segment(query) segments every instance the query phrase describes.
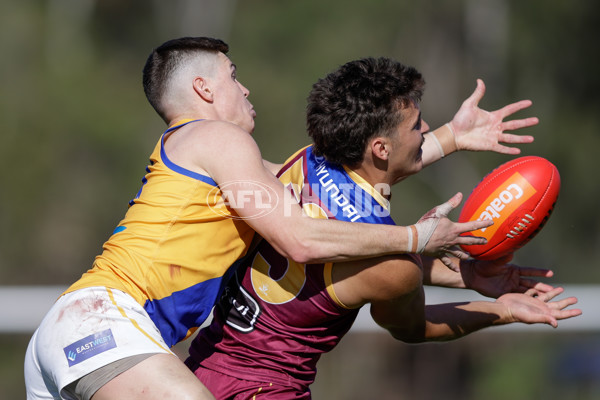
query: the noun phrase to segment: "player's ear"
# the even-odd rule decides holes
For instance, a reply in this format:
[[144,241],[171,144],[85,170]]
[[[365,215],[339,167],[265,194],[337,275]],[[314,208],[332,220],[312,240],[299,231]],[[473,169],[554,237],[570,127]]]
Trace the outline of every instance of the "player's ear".
[[370,141],[370,149],[373,155],[374,159],[378,159],[382,160],[387,161],[389,157],[389,150],[390,150],[388,141],[383,137],[376,137]]
[[208,81],[204,77],[196,76],[193,81],[193,86],[194,90],[201,98],[210,103],[212,103],[214,98],[213,93]]

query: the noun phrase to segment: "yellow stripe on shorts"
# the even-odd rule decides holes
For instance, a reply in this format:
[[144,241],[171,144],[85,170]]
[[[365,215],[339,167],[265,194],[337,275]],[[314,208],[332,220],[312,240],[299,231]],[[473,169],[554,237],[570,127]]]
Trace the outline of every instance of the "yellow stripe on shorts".
[[144,335],[159,347],[164,350],[168,352],[172,352],[168,349],[167,349],[142,329],[137,322],[133,319],[127,316],[127,315],[123,309],[118,305],[117,304],[115,300],[111,289],[110,288],[106,288],[107,291],[111,301],[119,311],[123,317],[129,319],[136,329],[137,329]]

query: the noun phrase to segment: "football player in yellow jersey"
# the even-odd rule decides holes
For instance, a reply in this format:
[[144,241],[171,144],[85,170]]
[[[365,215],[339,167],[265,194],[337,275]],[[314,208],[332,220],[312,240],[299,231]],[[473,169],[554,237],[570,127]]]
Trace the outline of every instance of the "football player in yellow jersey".
[[[213,398],[206,389],[168,348],[190,335],[206,318],[236,262],[247,253],[255,230],[283,255],[300,263],[349,260],[379,255],[413,252],[439,256],[451,267],[449,255],[466,257],[455,245],[483,243],[481,238],[461,237],[461,233],[488,226],[489,222],[454,223],[445,216],[460,203],[460,194],[433,211],[435,216],[410,227],[380,226],[305,218],[300,207],[272,172],[277,166],[263,161],[253,137],[255,111],[248,99],[249,92],[236,78],[236,67],[226,55],[228,47],[223,41],[209,38],[182,38],[166,42],[152,52],[144,69],[144,89],[151,104],[169,126],[156,145],[142,187],[122,221],[108,240],[91,268],[57,300],[32,337],[25,360],[25,376],[28,399],[161,399],[169,397],[180,399]],[[454,117],[453,123],[465,119],[471,122],[452,133],[450,124],[436,131],[436,139],[425,143],[423,159],[431,162],[454,150],[486,150],[513,152],[519,150],[501,147],[500,142],[525,143],[534,140],[529,136],[506,135],[503,130],[535,125],[538,119],[532,118],[501,123],[505,117],[530,105],[519,101],[504,111],[490,114],[480,110],[475,102]]]

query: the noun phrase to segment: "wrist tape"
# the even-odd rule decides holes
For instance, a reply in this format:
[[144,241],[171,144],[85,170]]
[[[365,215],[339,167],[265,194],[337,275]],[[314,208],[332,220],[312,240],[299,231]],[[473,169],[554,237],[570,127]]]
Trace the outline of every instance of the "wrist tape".
[[425,248],[432,236],[439,223],[440,219],[447,216],[453,208],[449,201],[434,208],[426,214],[415,224],[407,227],[408,237],[407,245],[409,253],[420,254],[424,252]]
[[447,127],[451,135],[450,136],[444,135],[440,136],[441,140],[437,137],[434,131],[428,132],[433,141],[438,149],[441,158],[443,158],[447,155],[459,149],[456,140],[456,136],[452,127],[449,122],[443,126]]
[[427,218],[429,219],[422,220],[416,224],[407,227],[408,233],[408,253],[419,254],[424,252],[426,246],[433,234],[439,223],[440,218]]

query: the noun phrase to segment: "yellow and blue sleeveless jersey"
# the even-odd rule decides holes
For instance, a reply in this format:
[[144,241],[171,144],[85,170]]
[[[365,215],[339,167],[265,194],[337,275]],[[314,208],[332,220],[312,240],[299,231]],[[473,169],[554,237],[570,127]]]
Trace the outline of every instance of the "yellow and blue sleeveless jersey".
[[164,133],[153,151],[141,189],[132,201],[126,215],[103,246],[103,253],[96,257],[92,268],[70,287],[67,292],[94,286],[102,286],[120,290],[129,294],[144,307],[160,331],[167,344],[171,346],[184,339],[205,321],[236,263],[246,253],[255,232],[227,206],[216,183],[211,178],[180,167],[169,160],[164,150],[164,136],[187,124],[198,120],[182,122],[170,128]]

